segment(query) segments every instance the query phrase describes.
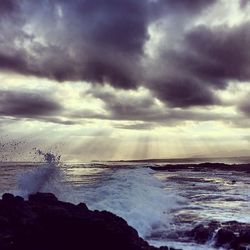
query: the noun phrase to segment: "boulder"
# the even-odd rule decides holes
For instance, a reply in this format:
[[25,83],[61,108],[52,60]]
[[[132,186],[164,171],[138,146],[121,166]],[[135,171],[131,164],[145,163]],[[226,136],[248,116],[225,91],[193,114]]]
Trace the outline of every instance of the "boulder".
[[6,194],[3,194],[2,199],[3,202],[14,202],[15,198],[13,194],[8,193],[4,193]]
[[76,205],[70,203],[59,201],[53,194],[47,193],[37,193],[29,196],[29,200],[26,201],[19,197],[15,197],[10,194],[5,194],[0,202],[0,249],[3,250],[58,250],[103,250],[160,250],[168,250],[168,247],[157,248],[149,245],[146,241],[139,237],[137,231],[133,228],[129,226],[125,220],[107,211],[90,211],[84,203]]
[[39,193],[39,192],[35,194],[30,194],[29,197],[29,201],[33,202],[48,203],[46,204],[53,203],[54,203],[58,201],[57,197],[54,194],[50,193]]
[[239,238],[240,242],[246,243],[250,244],[250,227],[245,227],[247,228],[242,229],[240,233]]
[[200,244],[204,244],[205,243],[212,238],[216,228],[213,224],[209,224],[208,226],[203,226],[205,225],[201,224],[199,225],[198,225],[188,233],[188,236],[191,236],[195,241],[196,242]]
[[217,232],[215,239],[216,239],[216,246],[224,246],[229,248],[231,246],[235,245],[237,240],[237,238],[233,231],[229,229],[223,228]]

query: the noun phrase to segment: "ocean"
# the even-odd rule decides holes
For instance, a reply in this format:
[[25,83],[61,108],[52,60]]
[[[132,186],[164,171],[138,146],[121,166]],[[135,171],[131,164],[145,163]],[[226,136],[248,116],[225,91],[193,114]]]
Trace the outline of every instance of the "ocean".
[[250,175],[242,171],[228,171],[216,169],[211,170],[203,169],[197,170],[189,169],[170,171],[150,169],[156,165],[152,162],[124,163],[101,163],[77,164],[61,163],[50,159],[44,163],[0,163],[0,193],[10,192],[27,198],[29,193],[39,192],[53,192],[59,199],[77,204],[84,201],[91,210],[108,210],[123,218],[138,231],[139,235],[145,239],[151,244],[157,246],[166,245],[178,248],[197,250],[206,249],[213,249],[213,239],[204,245],[200,245],[180,237],[179,232],[191,230],[197,225],[201,223],[205,224],[215,220],[221,222],[234,221],[250,223]]

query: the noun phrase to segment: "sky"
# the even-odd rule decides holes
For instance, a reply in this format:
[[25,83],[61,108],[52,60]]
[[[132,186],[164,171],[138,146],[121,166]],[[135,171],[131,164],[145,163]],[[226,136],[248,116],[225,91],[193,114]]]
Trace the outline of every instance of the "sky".
[[[65,161],[84,162],[94,160],[119,160],[156,158],[250,156],[250,134],[250,1],[245,0],[72,0],[0,0],[0,138],[3,145],[1,153],[7,155],[11,151],[11,159],[28,160],[33,147],[60,153]],[[19,144],[18,149],[13,151],[13,144]]]

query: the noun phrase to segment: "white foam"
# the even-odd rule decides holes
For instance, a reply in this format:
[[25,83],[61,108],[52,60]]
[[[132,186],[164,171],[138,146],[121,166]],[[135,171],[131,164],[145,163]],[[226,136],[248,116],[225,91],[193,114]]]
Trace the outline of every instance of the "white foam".
[[169,193],[163,189],[163,184],[152,175],[154,171],[148,168],[139,168],[137,169],[127,169],[113,170],[113,174],[99,185],[97,186],[93,186],[82,191],[82,200],[86,202],[91,209],[106,210],[110,211],[120,216],[126,220],[128,224],[137,229],[139,235],[145,238],[150,236],[153,233],[162,232],[170,230],[171,217],[169,213],[172,208],[176,208],[181,200],[175,193]]
[[[167,243],[168,247],[172,247],[177,249],[194,250],[225,250],[224,248],[220,247],[221,248],[215,247],[212,245],[214,244],[213,242],[202,245],[203,244],[197,244],[193,242],[184,242],[168,241]],[[150,244],[155,246],[158,247],[165,245],[166,245],[166,243],[165,241],[161,241],[157,240],[158,241],[150,240],[149,242]]]
[[18,190],[16,193],[25,197],[30,193],[41,192],[53,192],[61,199],[76,203],[85,202],[90,209],[105,210],[110,211],[125,219],[129,224],[136,229],[141,237],[146,238],[153,234],[159,233],[160,234],[171,230],[171,218],[170,213],[171,209],[178,207],[178,203],[183,200],[174,192],[170,193],[165,190],[162,182],[153,176],[154,171],[149,168],[144,168],[118,169],[107,171],[107,176],[100,181],[100,183],[79,186],[77,187],[71,187],[67,185],[63,185],[63,176],[57,163],[51,163],[47,163],[31,171],[25,172],[18,176]]
[[60,164],[59,162],[61,157],[49,152],[45,153],[38,149],[35,149],[37,154],[43,157],[45,163],[42,165],[38,165],[35,169],[21,173],[17,177],[17,186],[18,190],[15,191],[15,193],[24,197],[27,197],[29,194],[39,192],[47,192],[60,193],[58,188],[63,177],[62,170],[61,172],[59,168]]
[[17,193],[25,197],[29,194],[31,193],[42,192],[46,192],[46,190],[51,192],[56,188],[57,184],[58,183],[56,179],[58,178],[59,174],[57,167],[53,164],[45,164],[41,166],[40,166],[33,170],[22,173],[18,175],[17,179],[17,183],[18,189]]

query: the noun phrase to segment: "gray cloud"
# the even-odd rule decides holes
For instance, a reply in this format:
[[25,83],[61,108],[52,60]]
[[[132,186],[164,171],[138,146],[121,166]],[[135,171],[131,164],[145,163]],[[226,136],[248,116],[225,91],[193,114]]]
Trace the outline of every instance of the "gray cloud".
[[195,80],[191,79],[179,79],[176,77],[174,78],[155,82],[152,88],[154,92],[159,98],[173,107],[185,107],[183,108],[194,106],[201,106],[214,105],[219,103],[218,99],[214,95],[212,91],[206,85],[204,86],[200,83]]
[[248,97],[240,101],[240,103],[239,103],[237,108],[239,108],[237,109],[247,117],[250,117],[250,102]]
[[115,128],[121,129],[134,130],[149,130],[153,129],[156,125],[154,123],[144,122],[142,123],[136,123],[127,125],[125,124],[121,124],[115,125]]
[[[147,32],[148,19],[147,8],[147,1],[141,0],[137,1],[129,0],[123,0],[119,1],[111,0],[104,2],[99,0],[83,1],[80,0],[70,1],[56,0],[58,1],[42,1],[36,2],[30,1],[26,1],[22,8],[23,12],[15,15],[22,16],[25,21],[19,25],[19,32],[15,33],[13,41],[4,40],[0,46],[0,69],[5,70],[12,71],[23,74],[52,78],[59,81],[72,80],[85,80],[97,83],[101,83],[108,82],[113,85],[123,88],[131,88],[137,84],[137,76],[140,70],[140,61],[143,54],[143,46],[148,37]],[[25,24],[30,25],[31,35],[25,30]],[[30,38],[25,40],[20,39],[20,34],[25,34]],[[17,41],[24,45],[20,47],[16,47],[15,42]],[[10,41],[12,44],[11,54],[8,48]],[[11,22],[6,20],[6,23],[11,26]],[[41,37],[44,41],[43,43],[39,42]]]
[[109,113],[108,119],[119,120],[141,120],[145,121],[147,120],[151,121],[157,119],[159,116],[159,114],[162,115],[162,111],[160,107],[156,105],[155,100],[152,96],[148,94],[140,95],[133,96],[128,93],[125,94],[120,92],[116,93],[115,91],[106,91],[99,88],[95,88],[88,92],[95,98],[97,98],[103,101],[105,105],[105,108]]
[[249,0],[240,0],[240,7],[243,9],[247,7],[247,6],[250,2]]
[[38,118],[44,116],[48,116],[53,115],[61,110],[62,108],[58,103],[40,94],[34,93],[23,92],[7,91],[0,91],[0,116],[6,116],[24,118]]
[[250,52],[248,51],[250,40],[250,23],[248,22],[232,28],[223,26],[218,27],[213,29],[202,26],[195,29],[185,37],[188,51],[193,51],[193,56],[192,54],[187,57],[188,61],[192,63],[187,65],[191,71],[199,75],[201,79],[207,80],[209,84],[218,87],[226,83],[227,80],[237,80],[242,81],[250,79],[250,72],[249,68],[250,64]]
[[15,11],[17,11],[17,10],[19,6],[19,5],[18,1],[12,0],[1,0],[0,3],[0,14],[3,15],[9,14]]
[[[73,80],[84,80],[96,83],[109,83],[114,86],[120,88],[132,88],[142,84],[143,80],[142,76],[143,72],[141,62],[144,55],[144,45],[148,38],[147,28],[152,19],[152,13],[156,7],[164,11],[165,14],[169,14],[173,9],[177,12],[182,10],[193,11],[197,12],[209,5],[207,1],[196,0],[191,3],[187,1],[157,0],[153,5],[151,1],[143,0],[134,1],[132,0],[109,0],[104,2],[100,0],[91,0],[86,1],[80,0],[68,1],[64,0],[48,1],[32,1],[28,0],[23,3],[22,7],[16,16],[22,17],[23,22],[18,23],[19,30],[12,34],[12,39],[3,41],[0,47],[0,69],[5,70],[12,71],[23,74],[52,78],[58,81]],[[26,23],[31,26],[29,34],[25,28]],[[9,53],[8,44],[13,41],[11,48],[12,53]],[[17,41],[24,46],[18,47],[13,43]],[[40,38],[45,41],[43,43],[39,42]],[[6,8],[12,6],[3,4]],[[215,1],[209,1],[210,4]]]
[[163,101],[174,107],[185,107],[221,104],[215,94],[217,89],[225,89],[230,81],[250,81],[250,54],[249,50],[250,38],[250,27],[248,22],[234,27],[220,26],[209,28],[205,26],[198,26],[185,33],[180,43],[173,49],[162,50],[161,58],[156,63],[156,65],[161,65],[161,71],[155,69],[155,75],[149,86],[156,95]]
[[198,14],[207,7],[215,3],[218,0],[191,0],[193,1],[187,0],[159,0],[157,1],[153,1],[151,4],[152,11],[155,17],[158,18],[162,16],[163,15],[176,13],[181,15],[185,14],[192,15]]
[[213,110],[207,110],[207,112],[195,111],[188,109],[184,109],[168,107],[152,96],[148,92],[147,94],[135,95],[118,91],[109,91],[99,88],[94,88],[83,94],[83,99],[86,94],[103,101],[105,110],[105,114],[102,114],[84,110],[78,113],[74,118],[105,119],[116,121],[128,121],[128,124],[123,124],[119,123],[113,126],[117,128],[130,129],[151,129],[158,126],[173,126],[188,121],[229,121],[233,119],[232,116],[213,112]]
[[[0,5],[0,11],[14,14],[13,18],[7,18],[0,24],[3,31],[0,37],[0,70],[16,72],[20,74],[51,78],[58,81],[77,80],[89,81],[95,84],[103,84],[107,83],[117,88],[134,89],[142,85],[151,90],[153,95],[170,107],[188,108],[194,106],[200,106],[219,105],[220,103],[216,95],[216,90],[225,89],[230,80],[245,81],[250,80],[250,56],[248,48],[250,43],[250,27],[248,22],[234,27],[224,26],[210,28],[205,26],[192,26],[193,18],[187,29],[181,29],[180,34],[173,47],[160,43],[159,56],[153,60],[144,55],[144,47],[149,38],[148,31],[148,26],[158,18],[165,20],[168,15],[176,15],[175,21],[182,19],[182,15],[193,16],[201,14],[203,10],[213,5],[216,1],[194,0],[161,0],[155,1],[137,0],[109,0],[104,2],[100,0],[80,0],[68,1],[64,0],[46,1],[21,1],[19,6],[16,1],[4,1]],[[135,119],[139,113],[149,120],[162,112],[156,105],[148,100],[130,100],[125,104],[119,100],[107,101],[106,106],[116,118]],[[164,21],[160,32],[169,32],[169,30],[164,31]],[[171,20],[170,26],[175,26],[175,22]],[[14,22],[15,18],[19,18],[20,22]],[[167,35],[171,36],[171,32]]]

